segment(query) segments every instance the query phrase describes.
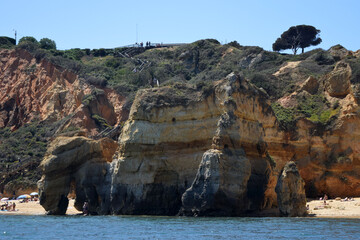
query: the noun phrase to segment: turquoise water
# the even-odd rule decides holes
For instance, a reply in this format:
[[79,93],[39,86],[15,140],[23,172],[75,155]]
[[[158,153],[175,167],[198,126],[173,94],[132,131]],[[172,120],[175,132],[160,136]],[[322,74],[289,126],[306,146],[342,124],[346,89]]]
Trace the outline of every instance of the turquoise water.
[[360,219],[326,219],[304,218],[197,218],[175,217],[125,216],[93,216],[89,217],[77,216],[65,216],[61,217],[47,216],[18,216],[0,215],[0,239],[119,239],[233,239],[323,239],[360,239]]

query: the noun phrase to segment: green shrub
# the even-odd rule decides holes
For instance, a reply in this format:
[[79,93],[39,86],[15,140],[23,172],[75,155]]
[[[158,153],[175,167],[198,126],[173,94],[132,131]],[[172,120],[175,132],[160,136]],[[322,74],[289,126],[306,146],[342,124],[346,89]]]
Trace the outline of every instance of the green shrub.
[[105,119],[100,116],[96,114],[93,114],[91,117],[99,127],[101,130],[107,128],[111,128],[111,127],[107,122]]
[[311,121],[315,123],[319,123],[323,125],[329,124],[328,123],[332,117],[336,115],[339,111],[340,110],[336,109],[339,105],[337,104],[334,105],[335,109],[332,108],[331,108],[330,104],[323,95],[312,95],[310,96],[298,98],[298,100],[299,104],[297,108],[298,112],[302,114]]
[[56,128],[54,129],[55,124],[44,122],[40,122],[35,120],[35,121],[25,125],[14,131],[12,131],[8,128],[0,129],[0,166],[6,166],[4,167],[0,167],[0,173],[2,177],[2,181],[0,183],[0,189],[6,184],[10,184],[20,177],[36,186],[36,182],[40,179],[41,175],[40,171],[37,168],[46,151],[49,138],[55,134]]
[[39,44],[38,43],[28,42],[24,42],[22,43],[17,45],[17,48],[23,49],[28,51],[28,52],[32,53],[39,48]]
[[56,45],[55,41],[52,40],[48,38],[43,38],[39,41],[40,47],[41,48],[48,50],[52,49],[56,50]]
[[49,56],[48,59],[49,61],[58,66],[73,72],[75,73],[79,73],[82,69],[83,65],[80,63],[71,59],[66,58],[59,56]]
[[242,47],[237,41],[233,41],[227,44],[228,45],[232,47],[236,47],[234,48],[240,49]]
[[[63,51],[63,56],[66,58],[72,59],[73,60],[80,61],[83,56],[88,55],[86,50],[84,50],[77,48],[72,49]],[[88,53],[90,53],[89,51]]]
[[276,117],[280,124],[280,126],[283,130],[287,130],[289,131],[294,129],[295,127],[295,113],[294,109],[282,107],[279,103],[272,103],[271,106]]
[[37,39],[31,36],[26,36],[24,37],[23,37],[19,40],[18,45],[20,45],[24,43],[33,43],[37,45],[39,45],[39,42],[36,40]]
[[0,38],[0,49],[3,48],[4,48],[8,49],[13,47],[17,44],[16,43],[15,39],[3,36],[1,37]]

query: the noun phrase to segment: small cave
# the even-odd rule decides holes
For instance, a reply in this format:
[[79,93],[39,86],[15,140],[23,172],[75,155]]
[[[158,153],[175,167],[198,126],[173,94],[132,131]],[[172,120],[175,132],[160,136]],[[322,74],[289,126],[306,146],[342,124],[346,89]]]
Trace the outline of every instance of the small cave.
[[176,122],[176,118],[172,118],[172,122],[175,123]]

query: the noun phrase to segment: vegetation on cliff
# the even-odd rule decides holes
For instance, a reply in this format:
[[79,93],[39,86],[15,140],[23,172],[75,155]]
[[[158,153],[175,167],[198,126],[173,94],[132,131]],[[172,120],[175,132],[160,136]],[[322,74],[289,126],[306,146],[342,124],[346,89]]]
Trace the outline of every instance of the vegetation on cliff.
[[0,166],[2,178],[1,177],[0,188],[1,192],[5,191],[10,192],[14,189],[36,189],[36,183],[39,179],[40,171],[38,167],[46,151],[47,145],[51,137],[54,136],[56,128],[56,123],[40,122],[36,120],[29,124],[26,124],[17,130],[12,131],[8,128],[0,129]]
[[[213,93],[213,83],[222,79],[232,72],[237,72],[268,95],[272,104],[272,108],[283,130],[292,131],[296,128],[296,122],[300,119],[305,119],[321,127],[327,127],[338,116],[340,107],[338,103],[330,102],[324,95],[324,86],[325,76],[334,69],[336,62],[343,61],[350,65],[352,72],[351,78],[352,90],[355,97],[360,97],[360,58],[349,54],[341,46],[337,46],[327,51],[321,49],[317,49],[298,55],[289,55],[266,51],[259,47],[251,46],[242,46],[235,41],[224,45],[213,39],[200,40],[193,43],[173,47],[145,48],[81,49],[57,50],[55,42],[49,39],[35,40],[28,37],[15,46],[12,40],[0,38],[0,48],[13,48],[24,49],[31,53],[39,64],[42,59],[46,59],[61,69],[66,69],[76,74],[83,80],[95,88],[108,87],[114,89],[121,95],[127,98],[127,103],[123,106],[129,110],[137,92],[141,96],[141,89],[154,88],[144,96],[142,103],[151,106],[161,106],[165,102],[173,106],[191,102]],[[9,182],[29,181],[33,186],[40,176],[37,167],[45,152],[47,143],[55,134],[53,123],[45,123],[34,122],[29,125],[25,125],[12,132],[7,128],[0,129],[0,154],[1,174],[7,176],[1,179],[0,187],[4,187]],[[313,77],[320,86],[312,89],[310,93],[305,93],[302,85],[308,77]],[[95,113],[90,116],[95,120],[100,131],[112,126],[103,118]],[[82,98],[82,103],[86,106],[96,98],[96,90]],[[287,106],[280,104],[279,99],[286,97],[291,98],[293,93],[296,104]],[[158,84],[164,88],[157,88]]]
[[281,37],[277,39],[273,45],[273,51],[279,51],[289,49],[291,49],[295,55],[300,47],[304,54],[304,48],[311,46],[315,46],[321,43],[322,39],[318,36],[321,31],[310,25],[298,25],[291,27],[281,35]]

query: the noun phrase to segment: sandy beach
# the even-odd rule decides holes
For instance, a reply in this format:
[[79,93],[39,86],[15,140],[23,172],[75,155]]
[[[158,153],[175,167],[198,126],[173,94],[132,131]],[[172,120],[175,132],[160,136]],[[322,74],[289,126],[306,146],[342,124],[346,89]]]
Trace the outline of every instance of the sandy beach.
[[[327,200],[324,206],[324,201],[320,200],[314,200],[308,201],[309,208],[308,212],[310,217],[331,218],[360,218],[360,198],[354,198],[354,201],[343,201],[332,199]],[[45,215],[45,211],[38,201],[36,202],[20,203],[17,199],[9,202],[15,202],[17,211],[0,211],[0,215]],[[67,210],[66,214],[70,215],[74,215],[82,213],[74,209],[74,201],[72,198],[69,202],[69,206]]]
[[[44,208],[40,205],[39,201],[30,201],[26,203],[20,203],[20,201],[16,200],[11,200],[8,202],[15,202],[17,211],[0,211],[0,215],[45,215],[46,212],[45,212]],[[71,215],[75,215],[81,213],[81,212],[76,210],[74,207],[74,200],[72,199],[70,200],[69,201],[69,205],[66,214]],[[1,202],[2,205],[5,202]]]
[[330,199],[326,201],[326,205],[324,205],[324,201],[322,200],[313,200],[308,202],[309,208],[308,212],[310,216],[328,218],[328,217],[333,218],[360,218],[360,198],[354,198],[353,197],[354,201],[349,201]]

